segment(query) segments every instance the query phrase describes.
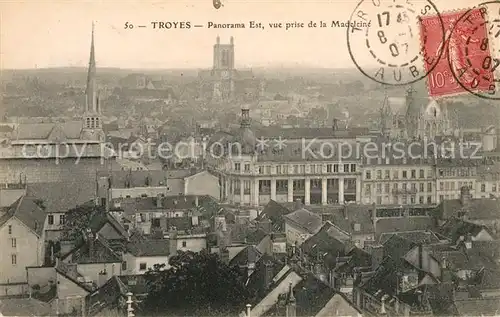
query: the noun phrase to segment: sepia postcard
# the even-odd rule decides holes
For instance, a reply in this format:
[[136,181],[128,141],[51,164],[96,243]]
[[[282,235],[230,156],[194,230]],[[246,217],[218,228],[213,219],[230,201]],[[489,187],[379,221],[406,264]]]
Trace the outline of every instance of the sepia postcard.
[[241,317],[420,316],[500,316],[500,1],[470,0],[134,0],[14,1],[0,1],[0,292],[0,316],[237,316]]

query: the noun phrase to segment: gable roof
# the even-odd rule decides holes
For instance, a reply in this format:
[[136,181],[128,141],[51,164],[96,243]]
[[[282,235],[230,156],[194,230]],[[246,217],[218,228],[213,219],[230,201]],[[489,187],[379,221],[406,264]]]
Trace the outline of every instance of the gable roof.
[[484,230],[488,231],[486,226],[476,224],[469,222],[456,218],[451,218],[443,224],[440,228],[440,233],[449,238],[450,238],[452,243],[455,243],[461,236],[465,237],[469,235],[474,237],[482,231]]
[[87,295],[85,299],[86,303],[87,315],[90,316],[94,316],[104,309],[107,308],[116,308],[119,304],[119,299],[125,297],[128,291],[127,287],[118,276],[112,276],[109,280],[93,293]]
[[[323,220],[329,220],[336,226],[352,235],[357,234],[372,234],[374,231],[373,223],[371,218],[373,206],[371,205],[347,204],[343,206],[313,206],[307,207],[312,211],[322,215]],[[357,223],[360,226],[356,226]]]
[[147,257],[162,256],[166,256],[170,255],[170,247],[168,239],[148,239],[146,240],[140,240],[132,241],[127,244],[127,251],[131,254],[136,257]]
[[433,244],[440,243],[440,239],[436,235],[434,232],[426,230],[415,230],[417,231],[412,231],[390,232],[382,233],[379,238],[379,244],[383,244],[393,235],[397,235],[411,242],[419,244],[419,243],[426,244]]
[[8,220],[14,217],[20,221],[30,229],[34,233],[39,237],[41,237],[44,229],[46,214],[35,202],[36,198],[24,196],[21,196],[17,201],[12,204],[5,214],[0,217],[0,227],[4,225]]
[[330,230],[333,226],[330,222],[326,222],[317,233],[306,240],[300,247],[305,255],[306,253],[311,258],[321,258],[330,268],[335,267],[337,256],[343,256],[351,250],[354,246],[349,240],[342,241],[330,234]]
[[284,216],[288,220],[297,225],[303,228],[312,234],[316,233],[320,229],[322,222],[322,220],[320,216],[305,209],[300,209]]
[[52,316],[52,308],[50,304],[41,301],[34,298],[7,298],[0,300],[0,315],[5,316]]
[[262,220],[267,219],[271,220],[271,222],[275,231],[284,231],[284,221],[283,216],[284,216],[292,212],[291,210],[287,208],[283,205],[271,199],[266,205],[263,210],[256,219],[258,221]]
[[250,245],[252,246],[248,246],[243,249],[235,256],[231,259],[229,264],[232,266],[235,265],[242,266],[246,266],[250,263],[255,263],[262,257],[262,253],[254,246]]
[[122,259],[120,255],[115,252],[109,245],[105,238],[96,233],[95,238],[90,237],[85,239],[76,247],[62,258],[63,261],[71,256],[71,263],[85,264],[98,263],[121,263]]
[[67,121],[69,122],[55,123],[39,123],[19,124],[14,132],[14,140],[49,140],[53,141],[58,138],[60,141],[76,139],[80,139],[81,132],[83,127],[82,121]]
[[84,290],[88,292],[92,291],[95,287],[95,285],[88,285],[90,284],[80,282],[79,279],[83,279],[84,277],[77,270],[76,264],[69,264],[59,260],[58,259],[55,268],[56,272],[62,275]]
[[422,216],[417,216],[415,217],[397,217],[377,218],[375,225],[376,235],[377,236],[381,235],[382,233],[402,231],[410,231],[433,230],[435,227],[435,221],[432,217]]
[[436,209],[437,216],[438,216],[442,219],[446,219],[457,216],[461,212],[467,211],[467,214],[470,220],[492,220],[500,218],[500,199],[488,198],[474,198],[470,199],[467,206],[462,205],[460,199],[445,200],[440,203]]
[[97,233],[108,223],[115,229],[117,233],[125,239],[128,239],[129,236],[128,233],[122,225],[108,212],[101,210],[99,210],[93,214],[90,220],[89,227],[92,231],[92,232]]
[[79,177],[76,174],[75,177],[67,178],[62,181],[54,182],[33,183],[27,184],[27,195],[37,197],[41,197],[46,207],[47,212],[64,212],[95,199],[96,195],[96,187],[95,178],[91,180],[87,176],[83,177]]

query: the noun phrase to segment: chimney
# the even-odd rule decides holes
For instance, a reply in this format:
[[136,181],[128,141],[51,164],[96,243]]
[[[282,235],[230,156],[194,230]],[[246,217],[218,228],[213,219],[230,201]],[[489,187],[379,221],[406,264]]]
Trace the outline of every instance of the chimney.
[[170,255],[176,255],[177,251],[177,231],[175,227],[171,227],[169,230],[169,247]]
[[195,196],[195,206],[198,207],[199,205],[199,200],[198,196]]
[[372,270],[376,270],[380,264],[383,260],[384,255],[383,257],[384,250],[383,246],[372,246],[371,254],[372,256]]
[[377,214],[376,211],[376,204],[374,203],[372,204],[371,213],[371,219],[373,224],[374,230],[375,233],[376,231]]
[[107,278],[107,273],[105,269],[103,271],[99,272],[98,277],[98,286],[99,288],[106,283],[108,279]]
[[460,200],[463,207],[467,207],[470,202],[471,198],[472,199],[470,191],[470,189],[468,186],[464,186],[461,188],[460,195]]
[[156,208],[162,208],[162,198],[161,194],[158,194],[156,198]]
[[465,238],[465,242],[464,242],[466,249],[471,249],[472,247],[472,238],[470,234],[467,234],[467,237]]
[[294,296],[293,291],[292,283],[290,283],[289,286],[289,290],[288,297],[286,305],[286,317],[296,317],[296,300]]
[[418,275],[419,283],[422,278],[423,278],[425,274],[423,271],[423,267],[424,261],[423,256],[424,258],[423,251],[423,246],[424,245],[420,244],[418,246],[418,264],[419,268]]
[[220,249],[220,254],[222,262],[226,264],[229,264],[229,252],[227,248],[228,247],[224,247]]
[[343,216],[345,220],[349,220],[348,219],[347,204],[344,204],[343,209],[342,207]]
[[266,289],[271,285],[273,277],[273,263],[269,261],[270,262],[265,262],[264,283],[264,289]]
[[381,300],[381,305],[379,313],[379,315],[387,315],[387,313],[385,307],[385,302],[386,298],[385,295],[384,295]]
[[295,210],[298,210],[302,208],[303,207],[302,200],[299,198],[298,197],[295,201]]
[[252,305],[248,304],[246,306],[246,317],[251,317],[251,306]]

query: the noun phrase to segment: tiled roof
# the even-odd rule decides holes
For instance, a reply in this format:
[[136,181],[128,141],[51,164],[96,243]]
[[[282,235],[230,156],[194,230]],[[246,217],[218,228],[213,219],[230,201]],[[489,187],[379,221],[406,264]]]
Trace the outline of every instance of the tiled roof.
[[377,237],[383,233],[400,231],[403,232],[408,231],[431,230],[435,229],[435,220],[430,217],[423,216],[421,217],[397,217],[377,218],[375,228]]
[[500,199],[482,198],[478,198],[476,199],[471,199],[468,206],[463,206],[460,199],[449,200],[445,200],[440,203],[436,210],[438,216],[443,219],[446,219],[457,216],[458,213],[462,211],[468,211],[468,215],[469,219],[474,220],[492,220],[500,218]]
[[21,196],[17,201],[12,204],[5,214],[0,217],[0,227],[13,217],[15,217],[24,224],[38,236],[41,237],[43,232],[46,215],[45,211],[40,208],[35,202],[36,198],[24,196]]
[[127,251],[131,254],[136,257],[162,256],[168,256],[170,253],[170,247],[168,239],[149,239],[147,240],[134,241],[127,244]]
[[417,245],[417,244],[402,237],[398,235],[392,235],[389,239],[384,242],[383,246],[384,256],[387,257],[391,257],[394,261],[398,261]]
[[109,213],[102,210],[99,210],[93,214],[90,220],[89,227],[92,231],[92,232],[96,233],[100,231],[105,225],[109,223],[117,232],[123,239],[127,239],[129,237],[128,233],[122,225]]
[[500,269],[498,265],[489,255],[481,253],[479,250],[473,249],[466,250],[455,250],[433,251],[434,257],[439,260],[445,259],[448,266],[456,270],[473,270],[478,271],[483,268],[492,270],[496,271],[500,271]]
[[83,179],[75,175],[75,177],[64,179],[66,180],[60,182],[40,183],[31,183],[27,185],[27,191],[28,195],[41,198],[44,202],[47,212],[64,212],[95,199],[96,195],[96,186],[95,179],[90,181],[87,177]]
[[246,239],[247,243],[255,245],[260,243],[268,234],[263,230],[260,228],[256,228],[258,229],[247,232]]
[[[369,234],[375,232],[371,218],[373,206],[371,205],[348,204],[343,206],[307,206],[308,209],[314,212],[322,215],[323,220],[330,220],[334,225],[351,234]],[[356,231],[358,227],[354,225],[359,223],[359,231]]]
[[245,266],[250,263],[256,263],[262,256],[262,255],[258,249],[254,246],[247,246],[242,250],[234,257],[231,259],[230,264],[231,266],[236,265],[241,266]]
[[43,302],[33,298],[6,298],[0,300],[0,314],[3,316],[52,316],[52,308],[50,304]]
[[476,224],[456,218],[451,218],[444,223],[440,228],[440,233],[449,238],[450,238],[452,243],[454,243],[462,236],[467,237],[469,234],[474,237],[483,230],[487,230],[485,226],[480,225]]
[[317,233],[306,240],[300,247],[305,255],[306,253],[311,260],[319,258],[327,265],[332,268],[336,266],[336,260],[338,256],[344,256],[355,246],[349,241],[341,241],[330,234],[329,231],[333,226],[330,222],[326,222]]
[[69,121],[71,122],[57,123],[43,123],[21,124],[18,125],[14,133],[14,138],[17,140],[33,140],[31,139],[45,140],[49,139],[52,135],[60,138],[58,140],[73,139],[80,139],[81,132],[83,126],[82,121]]
[[292,212],[291,210],[287,208],[283,205],[271,199],[268,204],[265,206],[263,210],[256,219],[257,221],[265,219],[270,219],[272,223],[274,231],[284,231],[284,221],[283,216],[284,216]]
[[75,264],[69,264],[62,261],[58,260],[56,265],[55,268],[56,272],[60,273],[61,274],[68,279],[83,289],[89,292],[93,290],[95,285],[93,286],[90,285],[86,283],[82,283],[78,280],[84,278],[84,276],[80,274],[77,270],[77,265]]
[[[120,255],[113,251],[106,240],[99,235],[95,235],[97,236],[91,240],[83,241],[80,245],[75,248],[62,258],[63,260],[71,256],[71,263],[85,264],[96,263],[121,263],[122,259]],[[93,249],[90,244],[90,243],[93,243]]]
[[[325,306],[336,293],[334,290],[319,280],[311,274],[307,274],[291,289],[295,298],[296,312],[296,316],[314,316],[324,308]],[[264,316],[285,316],[285,308],[283,303],[283,307],[278,307],[279,305],[275,305],[264,314]],[[278,303],[288,298],[288,290],[284,293],[280,294],[278,298]]]
[[469,299],[465,300],[455,301],[454,304],[458,312],[462,316],[476,316],[479,312],[483,316],[488,316],[490,315],[495,316],[499,314],[500,308],[500,301],[496,298],[482,298],[480,299]]
[[101,311],[106,308],[118,308],[120,298],[125,296],[128,291],[127,286],[120,280],[118,276],[112,276],[109,280],[92,294],[87,295],[86,300],[87,316],[95,316]]
[[416,231],[408,231],[396,232],[382,233],[379,238],[379,244],[383,244],[393,235],[397,235],[405,239],[414,243],[420,244],[431,244],[440,243],[440,239],[431,231],[421,230]]
[[109,172],[100,172],[99,176],[107,176],[111,178],[111,188],[126,188],[156,186],[167,186],[167,179],[183,179],[186,177],[191,176],[199,172],[199,171],[188,169],[180,169],[178,170],[143,171],[121,170]]
[[320,228],[322,224],[322,220],[320,216],[305,209],[299,209],[289,214],[285,215],[285,218],[307,230],[309,233],[313,234],[317,232]]

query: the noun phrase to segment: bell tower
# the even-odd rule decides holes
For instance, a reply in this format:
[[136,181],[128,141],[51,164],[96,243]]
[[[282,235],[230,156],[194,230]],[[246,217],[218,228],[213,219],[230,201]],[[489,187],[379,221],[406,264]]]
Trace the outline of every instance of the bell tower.
[[87,83],[85,95],[86,98],[85,103],[85,108],[83,118],[83,133],[82,138],[90,140],[101,140],[103,133],[102,129],[101,110],[96,79],[96,64],[95,59],[94,36],[94,23],[92,23],[91,45],[90,52],[89,65],[87,79]]
[[234,71],[235,73],[234,65],[235,61],[234,52],[234,38],[231,36],[229,44],[220,44],[220,36],[217,36],[215,45],[214,46],[214,53],[212,73],[214,77],[213,98],[217,101],[228,101],[234,97]]

